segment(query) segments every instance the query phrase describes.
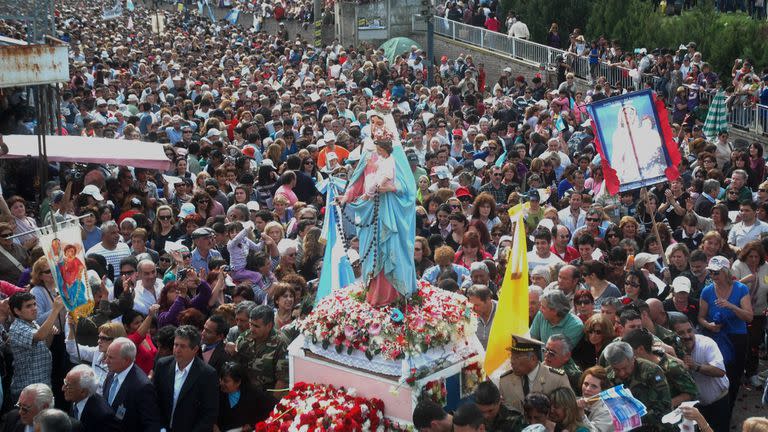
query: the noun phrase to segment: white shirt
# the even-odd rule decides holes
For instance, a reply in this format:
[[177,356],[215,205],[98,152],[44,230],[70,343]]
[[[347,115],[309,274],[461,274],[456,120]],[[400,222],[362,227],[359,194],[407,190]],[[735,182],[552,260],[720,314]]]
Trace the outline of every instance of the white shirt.
[[529,252],[528,251],[527,256],[529,271],[533,270],[536,266],[543,265],[548,266],[552,264],[561,263],[564,261],[555,254],[550,252],[549,257],[545,258],[541,257],[537,255],[535,250],[533,250]]
[[180,370],[177,362],[176,364],[174,382],[174,393],[173,406],[171,416],[171,427],[173,421],[174,413],[180,392],[188,376],[189,370],[191,366],[192,362],[191,362],[184,368]]
[[585,225],[586,221],[586,213],[583,209],[579,209],[579,214],[577,219],[575,221],[571,211],[571,207],[569,206],[558,212],[558,217],[561,224],[565,226],[573,233],[579,228]]
[[751,241],[759,240],[762,233],[768,232],[768,224],[765,223],[756,218],[753,224],[748,226],[744,225],[744,222],[740,222],[732,226],[728,236],[728,243],[738,248],[742,248]]
[[150,305],[157,303],[157,299],[163,287],[162,279],[155,279],[154,288],[154,293],[144,287],[141,282],[135,287],[134,302],[134,310],[144,315],[148,314]]
[[509,36],[515,37],[523,39],[529,39],[530,35],[529,30],[526,24],[521,21],[517,21],[511,25],[508,32]]
[[[712,377],[691,370],[691,374],[696,384],[700,394],[699,399],[703,405],[709,405],[719,399],[722,395],[728,391],[729,383],[727,376],[719,377]],[[693,361],[698,364],[713,366],[725,372],[724,360],[719,348],[713,339],[696,333],[694,350],[691,354]]]

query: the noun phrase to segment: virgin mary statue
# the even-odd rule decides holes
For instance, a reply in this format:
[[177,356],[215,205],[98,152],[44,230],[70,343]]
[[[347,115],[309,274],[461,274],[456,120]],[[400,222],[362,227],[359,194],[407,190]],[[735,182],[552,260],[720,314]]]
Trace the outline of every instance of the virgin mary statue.
[[360,245],[359,252],[362,262],[362,275],[368,289],[366,300],[373,306],[382,306],[392,303],[401,296],[409,297],[418,287],[413,257],[415,237],[415,210],[416,186],[405,154],[396,133],[394,119],[388,111],[391,107],[391,101],[374,101],[375,109],[368,112],[371,131],[363,146],[361,158],[349,180],[346,192],[340,200],[350,205],[354,212]]

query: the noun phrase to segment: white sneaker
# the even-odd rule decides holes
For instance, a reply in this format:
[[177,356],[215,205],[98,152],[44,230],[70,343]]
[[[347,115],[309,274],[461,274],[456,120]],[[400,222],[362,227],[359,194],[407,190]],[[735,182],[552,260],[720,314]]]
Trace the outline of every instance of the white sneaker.
[[762,387],[764,383],[762,379],[757,375],[754,375],[749,378],[749,382],[752,387],[756,388],[760,388]]

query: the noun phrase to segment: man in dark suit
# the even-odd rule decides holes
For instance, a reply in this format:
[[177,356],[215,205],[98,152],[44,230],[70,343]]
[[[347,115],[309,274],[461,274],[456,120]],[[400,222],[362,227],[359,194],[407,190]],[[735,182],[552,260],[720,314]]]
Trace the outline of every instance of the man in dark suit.
[[231,360],[230,356],[225,350],[225,345],[224,340],[228,334],[229,328],[228,324],[222,316],[218,315],[213,315],[205,322],[201,336],[203,344],[198,354],[202,359],[206,363],[215,369],[219,373],[224,363]]
[[174,344],[173,355],[158,360],[154,369],[153,378],[158,397],[158,404],[163,415],[166,428],[169,432],[211,432],[218,416],[218,380],[216,370],[197,356],[201,340],[200,332],[194,326],[184,325],[176,329]]
[[97,393],[99,385],[94,373],[90,366],[84,365],[78,365],[69,371],[64,380],[63,389],[65,400],[72,404],[71,416],[81,422],[77,431],[86,432],[97,432],[102,431],[119,432],[121,429],[112,409],[103,397]]
[[716,201],[716,199],[720,192],[720,183],[715,179],[708,179],[704,181],[702,192],[694,203],[694,212],[700,216],[710,218]]
[[123,431],[130,431],[159,432],[164,425],[157,404],[157,398],[154,388],[145,373],[134,364],[136,353],[136,347],[132,341],[124,337],[119,337],[112,342],[106,352],[105,361],[110,372],[105,381],[102,394],[114,412],[115,416]]
[[10,411],[3,417],[3,423],[2,432],[24,432],[27,427],[32,428],[34,417],[43,410],[54,407],[54,399],[52,391],[46,384],[37,383],[29,385],[23,389],[18,399],[17,408]]

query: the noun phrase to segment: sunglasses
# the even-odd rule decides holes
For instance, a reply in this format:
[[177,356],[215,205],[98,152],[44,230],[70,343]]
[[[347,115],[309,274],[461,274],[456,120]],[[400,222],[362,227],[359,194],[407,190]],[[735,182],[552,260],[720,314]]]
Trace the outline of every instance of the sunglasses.
[[162,262],[171,262],[171,259],[166,257],[162,258],[159,258],[159,261]]
[[625,282],[625,286],[641,287],[639,282],[635,282],[630,280],[626,280]]
[[587,330],[587,334],[593,334],[600,335],[602,334],[602,330],[598,329],[589,329],[591,330]]
[[6,232],[1,234],[0,235],[0,236],[5,237],[9,237],[13,235],[13,232]]
[[158,219],[163,220],[171,220],[172,218],[172,216],[168,215],[164,215],[166,216],[159,216]]
[[191,254],[189,253],[185,253],[187,254],[182,254],[182,258],[185,259],[189,259],[191,258]]
[[721,272],[722,271],[718,271],[710,270],[710,274],[714,276],[718,276]]
[[760,192],[768,192],[768,189],[762,188],[757,190]]
[[617,238],[618,236],[618,235],[614,233],[610,233],[605,236],[608,238]]
[[304,165],[313,165],[315,164],[311,161],[306,161],[308,162],[304,162]]
[[587,218],[586,220],[590,222],[598,222],[601,220],[598,218]]

